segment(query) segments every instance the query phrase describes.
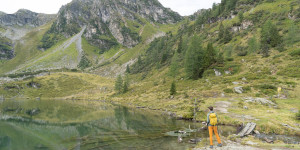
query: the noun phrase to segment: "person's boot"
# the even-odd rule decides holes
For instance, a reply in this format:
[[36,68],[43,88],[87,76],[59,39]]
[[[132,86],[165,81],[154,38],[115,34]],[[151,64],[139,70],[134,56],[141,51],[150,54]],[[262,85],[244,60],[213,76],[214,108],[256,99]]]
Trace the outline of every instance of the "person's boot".
[[221,143],[217,145],[218,147],[222,147],[222,143]]
[[213,147],[213,145],[210,145],[211,150]]

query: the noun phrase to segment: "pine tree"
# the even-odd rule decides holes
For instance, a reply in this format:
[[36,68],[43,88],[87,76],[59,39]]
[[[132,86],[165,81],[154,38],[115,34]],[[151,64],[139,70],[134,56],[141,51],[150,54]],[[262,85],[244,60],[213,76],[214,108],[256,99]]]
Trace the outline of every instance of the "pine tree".
[[115,83],[115,91],[118,93],[122,93],[123,84],[123,80],[121,76],[122,75],[118,75],[117,79]]
[[128,92],[129,88],[129,78],[127,73],[124,80],[123,89],[123,93],[124,93]]
[[204,68],[206,69],[216,62],[216,53],[213,47],[212,43],[208,43],[207,48],[205,52],[204,59],[203,57]]
[[182,51],[182,47],[183,49],[182,44],[182,36],[180,36],[179,43],[178,44],[177,53],[181,53]]
[[128,64],[126,67],[126,73],[130,73],[130,68]]
[[231,32],[230,32],[229,28],[225,28],[227,29],[225,30],[223,40],[225,44],[230,42],[232,38]]
[[264,57],[268,57],[269,55],[269,49],[278,45],[281,44],[281,38],[277,29],[275,25],[274,26],[270,20],[268,20],[263,26],[261,32],[261,48],[263,56]]
[[170,91],[170,95],[175,95],[176,93],[176,85],[174,80],[171,85]]
[[238,14],[240,24],[241,23],[242,23],[244,19],[244,16],[242,11],[241,10]]
[[202,64],[203,58],[203,52],[199,38],[197,36],[193,36],[190,45],[185,55],[185,70],[187,78],[194,79],[198,79],[201,75],[200,73],[203,68]]
[[173,77],[177,77],[176,76],[178,73],[178,61],[179,63],[178,53],[175,53],[172,59],[171,65],[170,66],[169,75]]
[[221,40],[224,38],[224,29],[225,31],[222,21],[219,26],[219,28],[218,39]]

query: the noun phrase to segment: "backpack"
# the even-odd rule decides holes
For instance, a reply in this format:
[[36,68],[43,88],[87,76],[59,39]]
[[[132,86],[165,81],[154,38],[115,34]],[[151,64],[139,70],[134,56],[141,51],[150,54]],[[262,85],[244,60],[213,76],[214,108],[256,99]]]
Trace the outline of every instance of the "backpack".
[[209,120],[211,125],[215,126],[217,123],[217,117],[215,113],[211,113],[209,116]]

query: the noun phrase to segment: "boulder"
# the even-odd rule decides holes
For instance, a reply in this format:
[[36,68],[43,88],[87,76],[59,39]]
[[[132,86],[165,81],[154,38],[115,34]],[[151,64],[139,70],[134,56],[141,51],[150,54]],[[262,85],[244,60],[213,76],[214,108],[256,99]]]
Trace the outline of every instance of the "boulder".
[[244,102],[251,103],[257,103],[265,105],[273,106],[275,106],[273,107],[278,106],[273,102],[264,98],[257,98],[247,97],[243,99],[246,101]]
[[234,91],[239,94],[242,94],[243,92],[243,87],[241,86],[237,86],[239,87],[234,87]]
[[221,76],[222,75],[221,72],[220,72],[216,69],[214,69],[215,75],[217,76]]

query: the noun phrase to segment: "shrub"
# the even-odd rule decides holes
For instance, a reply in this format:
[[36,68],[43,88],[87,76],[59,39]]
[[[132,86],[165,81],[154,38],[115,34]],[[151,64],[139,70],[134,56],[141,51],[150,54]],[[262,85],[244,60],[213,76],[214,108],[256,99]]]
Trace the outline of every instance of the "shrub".
[[296,112],[296,119],[299,120],[300,120],[300,110],[297,114]]
[[295,50],[289,53],[289,55],[294,56],[300,56],[300,49],[296,49],[298,50]]
[[226,61],[233,61],[235,59],[231,57],[228,58],[226,58]]
[[225,93],[233,93],[233,90],[229,88],[227,88],[223,90]]

